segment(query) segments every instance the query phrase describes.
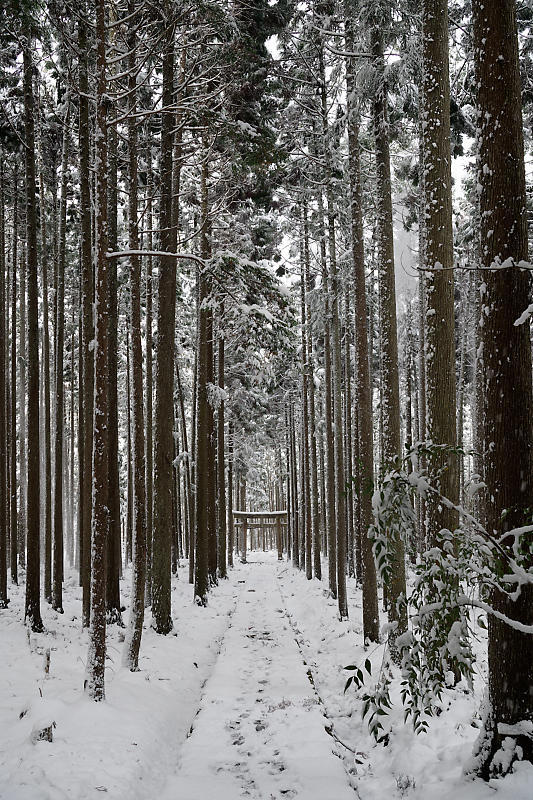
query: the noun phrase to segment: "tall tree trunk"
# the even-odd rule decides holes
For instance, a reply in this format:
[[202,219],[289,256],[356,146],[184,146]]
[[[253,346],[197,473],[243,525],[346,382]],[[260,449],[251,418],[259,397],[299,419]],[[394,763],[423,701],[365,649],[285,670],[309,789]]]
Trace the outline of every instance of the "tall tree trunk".
[[[208,470],[207,493],[205,497],[208,509],[208,549],[209,579],[210,585],[216,585],[218,581],[217,573],[218,561],[218,551],[216,505],[216,431],[213,402],[215,398],[208,398],[207,411],[209,433],[207,466]],[[212,388],[215,384],[214,324],[213,309],[207,308],[207,382]],[[209,249],[206,253],[206,257],[211,255],[209,235]],[[209,288],[207,296],[212,292],[212,285],[209,281]]]
[[6,252],[6,219],[4,184],[3,176],[0,172],[0,245],[1,253],[0,257],[5,266],[4,271],[5,276],[4,297],[5,310],[4,317],[4,362],[6,387],[4,408],[6,431],[5,460],[6,475],[5,494],[5,554],[6,585],[7,587],[7,572],[10,561],[11,545],[11,497],[12,493],[11,486],[12,474],[11,465],[12,439],[16,434],[16,430],[11,427],[11,401],[12,393],[10,363],[10,332],[11,328],[10,309],[11,290],[13,269]]
[[5,217],[4,194],[4,178],[3,165],[0,169],[0,608],[6,608],[9,602],[7,591],[8,535],[9,531],[8,500],[8,465],[9,445],[7,432],[8,428],[7,379],[6,361],[7,343],[7,331],[8,327],[6,319],[8,305],[7,300],[5,250]]
[[287,527],[286,528],[285,543],[287,560],[290,560],[291,548],[292,503],[291,490],[291,473],[290,450],[289,425],[289,418],[288,407],[285,403],[284,413],[285,429],[284,433],[285,445],[285,466],[286,488]]
[[300,564],[299,537],[299,518],[298,493],[296,436],[294,413],[294,406],[291,404],[289,411],[289,428],[291,455],[291,470],[292,474],[291,481],[292,488],[291,492],[292,498],[292,531],[293,535],[292,546],[292,558],[294,567],[299,568]]
[[125,563],[130,564],[132,560],[133,534],[133,493],[134,495],[133,484],[132,445],[132,415],[131,411],[132,399],[131,372],[131,350],[130,341],[131,319],[131,309],[129,309],[127,316],[128,321],[126,335],[126,440],[127,468],[126,487],[127,491],[126,506],[125,537]]
[[319,546],[326,557],[327,555],[326,516],[326,484],[324,443],[323,428],[323,403],[319,400],[319,406],[317,410],[317,417],[320,421],[316,427],[318,456],[318,464],[319,502],[319,529],[318,533],[319,539]]
[[[458,504],[458,459],[457,455],[455,343],[451,160],[449,119],[450,111],[448,25],[447,3],[443,0],[424,0],[423,12],[423,144],[425,220],[424,237],[426,271],[426,374],[427,436],[433,444],[447,449],[438,449],[429,455],[427,468],[434,486],[452,504]],[[454,531],[458,523],[458,513],[447,503],[442,503],[436,494],[431,494],[426,502],[427,522],[427,546],[440,547],[440,530]],[[439,635],[445,638],[459,613],[455,608]],[[438,596],[438,586],[428,580],[426,601],[431,602]],[[450,665],[456,681],[460,679],[460,668],[452,655]]]
[[[225,351],[225,339],[223,333],[219,331],[218,336],[218,384],[221,394],[219,401],[217,420],[217,491],[218,501],[217,505],[218,517],[218,563],[219,577],[227,578],[226,503],[225,466],[224,407],[225,407],[223,395],[224,389]],[[223,302],[220,307],[220,325],[223,326],[224,312]]]
[[[109,490],[108,495],[109,517],[109,531],[106,546],[106,604],[107,624],[117,623],[122,626],[119,579],[121,554],[121,523],[120,500],[119,463],[118,396],[117,380],[118,374],[118,320],[117,259],[108,259],[109,281],[109,405]],[[118,188],[117,184],[118,140],[116,126],[111,126],[108,135],[108,190],[107,194],[108,212],[108,250],[113,253],[118,248],[117,232],[117,208]],[[115,22],[115,13],[111,9],[110,22]]]
[[[145,332],[146,342],[146,473],[146,546],[147,550],[146,567],[146,603],[149,607],[152,602],[152,555],[153,501],[153,402],[152,398],[153,390],[153,336],[152,332],[153,302],[153,267],[152,256],[146,258],[146,328]],[[146,207],[147,240],[148,250],[153,250],[153,212],[152,205],[153,179],[151,145],[147,149],[147,156],[148,169]]]
[[326,473],[325,522],[327,546],[329,587],[332,597],[337,598],[336,512],[335,501],[335,468],[331,366],[331,303],[326,255],[326,236],[324,222],[323,197],[320,191],[318,198],[318,215],[320,246],[320,257],[322,276],[324,311],[324,405]]
[[[50,348],[48,261],[49,256],[47,241],[46,208],[42,143],[40,135],[38,140],[39,160],[40,231],[41,237],[41,267],[43,335],[43,353],[44,435],[43,472],[42,478],[44,485],[44,597],[48,602],[52,602],[52,476],[51,412],[50,391]],[[54,183],[58,182],[54,174]]]
[[[424,267],[426,263],[425,256],[425,208],[424,185],[424,154],[423,127],[421,122],[419,128],[419,159],[418,174],[419,184],[418,221],[418,245],[419,251],[418,264],[419,268],[418,281],[418,301],[417,305],[418,315],[419,351],[418,355],[419,373],[419,441],[425,442],[427,438],[427,408],[426,385],[426,291]],[[426,548],[426,500],[420,496],[418,500],[419,508],[419,552],[423,553]],[[425,457],[421,455],[419,459],[418,469],[425,469]],[[419,104],[419,112],[421,117],[423,112],[423,104],[422,99]]]
[[351,349],[351,324],[350,301],[350,289],[348,280],[345,280],[344,293],[345,322],[344,329],[344,359],[345,393],[344,413],[345,425],[345,453],[346,475],[347,529],[347,568],[350,578],[355,576],[354,522],[353,481],[353,442],[352,419],[352,372]]
[[[306,306],[306,318],[305,331],[307,336],[308,384],[309,451],[310,461],[311,523],[311,533],[313,549],[313,560],[314,576],[321,581],[321,570],[320,522],[319,507],[319,498],[317,456],[317,441],[315,399],[314,365],[313,360],[313,334],[310,303],[307,299]],[[304,219],[304,244],[306,297],[309,298],[312,287],[310,267],[309,228],[307,202],[304,201],[303,209]]]
[[[299,507],[300,511],[299,520],[299,569],[305,570],[306,544],[306,531],[310,522],[309,505],[309,493],[307,489],[307,485],[306,476],[307,472],[306,467],[308,460],[307,431],[304,432],[303,413],[300,413],[298,430],[299,436],[298,461],[299,465]],[[300,412],[304,411],[301,407]]]
[[14,584],[18,584],[18,543],[17,490],[16,470],[17,466],[17,439],[16,435],[17,423],[17,372],[16,368],[17,360],[17,327],[16,323],[17,317],[16,311],[17,305],[17,261],[18,239],[18,169],[15,163],[13,182],[13,231],[12,254],[12,284],[11,329],[11,406],[10,410],[11,418],[11,496],[10,500],[11,506],[10,555],[11,579]]
[[[133,566],[132,601],[127,638],[125,644],[124,663],[132,671],[137,671],[144,617],[146,568],[146,512],[145,457],[141,314],[141,265],[139,256],[132,255],[130,271],[132,361],[134,501],[133,516]],[[129,247],[133,252],[139,249],[138,207],[137,136],[137,122],[135,115],[137,109],[136,46],[136,23],[134,19],[136,0],[128,0],[128,14],[131,18],[128,27],[127,45],[129,54],[128,63],[129,74],[128,85],[130,106],[128,119]]]
[[[456,446],[456,387],[455,364],[454,295],[450,133],[449,125],[450,105],[448,54],[448,16],[446,0],[425,0],[423,7],[423,54],[424,72],[423,95],[424,194],[425,200],[425,262],[429,270],[426,274],[426,330],[427,430],[428,438],[436,445]],[[438,488],[453,504],[458,502],[458,471],[457,456],[444,453],[432,456],[429,468],[432,474],[441,473]],[[441,529],[455,530],[458,514],[432,497],[427,504],[428,544],[435,546]]]
[[[195,567],[195,586],[194,593],[196,602],[206,606],[210,579],[213,567],[212,556],[214,534],[216,548],[216,531],[212,531],[212,513],[211,504],[213,500],[212,471],[210,460],[212,456],[211,439],[213,431],[213,413],[208,394],[208,388],[213,367],[213,355],[212,342],[213,330],[212,313],[206,303],[211,287],[206,271],[202,269],[199,278],[198,339],[197,415],[196,424],[196,491],[195,536],[196,544]],[[206,147],[203,147],[204,159],[202,166],[201,184],[202,220],[201,243],[201,254],[203,258],[208,258],[210,249],[207,212],[208,208],[207,184],[208,168]]]
[[[182,96],[185,83],[186,49],[183,35],[180,42],[180,63],[177,81],[178,87],[175,100],[176,109],[175,116],[175,127],[173,160],[172,193],[172,225],[174,232],[174,249],[176,249],[179,235],[181,173],[183,162],[182,140],[183,134],[183,118]],[[173,515],[174,519],[173,534],[171,549],[171,572],[176,576],[179,563],[179,555],[182,527],[182,519],[179,489],[180,473],[180,467],[176,464],[173,469]],[[179,444],[176,438],[174,442],[175,458],[179,452]],[[178,417],[175,413],[175,426],[179,429]],[[176,408],[174,403],[174,413]]]
[[[474,359],[474,381],[472,403],[473,407],[472,424],[473,469],[478,481],[484,474],[484,454],[485,450],[484,443],[484,374],[482,352],[483,343],[482,338],[482,306],[481,287],[485,288],[485,276],[480,270],[471,274],[473,285],[473,301],[472,305],[475,320],[474,345],[475,354]],[[484,512],[486,493],[478,491],[474,497],[474,507],[477,519],[485,526]]]
[[75,533],[74,489],[75,483],[75,442],[76,438],[75,423],[75,313],[76,305],[72,301],[72,318],[71,325],[72,329],[71,338],[71,360],[70,367],[71,371],[70,390],[71,394],[70,401],[70,454],[69,477],[69,527],[67,539],[67,554],[70,568],[74,567]]
[[[241,562],[246,564],[247,560],[248,533],[247,526],[247,520],[243,517],[241,531],[242,531],[241,552]],[[247,484],[245,475],[241,475],[240,488],[240,511],[246,511],[246,504],[247,506],[246,496]]]
[[[459,361],[457,376],[457,413],[456,417],[457,435],[457,445],[460,452],[463,448],[464,442],[464,401],[466,378],[466,356],[468,336],[468,324],[470,277],[467,271],[461,277],[460,288],[460,308],[458,316],[459,323],[458,337],[460,346]],[[464,506],[465,460],[463,455],[459,454],[459,472],[458,491],[459,503]]]
[[[388,93],[386,81],[382,29],[376,26],[372,30],[372,49],[378,84],[373,101],[373,120],[376,155],[377,193],[378,256],[379,262],[378,273],[380,304],[380,348],[382,356],[381,372],[382,394],[381,416],[383,427],[383,465],[385,469],[392,459],[400,456],[400,411],[394,253],[394,238],[392,208],[388,116]],[[400,537],[391,535],[390,548],[392,559],[392,570],[388,587],[388,618],[391,626],[388,639],[392,658],[398,662],[399,654],[395,644],[396,636],[403,633],[407,628],[405,561],[404,545]]]
[[64,519],[64,474],[63,461],[64,439],[64,329],[65,325],[64,310],[66,243],[67,179],[68,157],[68,148],[69,100],[68,95],[66,99],[67,107],[64,122],[61,167],[61,192],[59,222],[59,240],[55,305],[56,309],[55,326],[55,446],[54,469],[54,512],[52,608],[62,614],[62,591],[64,560],[64,537],[63,533]]
[[233,469],[234,465],[233,434],[233,423],[230,418],[228,433],[228,478],[227,497],[228,503],[227,510],[228,532],[228,566],[233,568],[233,552],[235,544],[234,539],[233,499]]
[[83,398],[84,396],[83,347],[82,312],[81,303],[82,300],[81,283],[80,279],[80,306],[78,310],[78,426],[78,515],[77,519],[78,539],[76,553],[76,565],[79,572],[79,586],[83,585],[82,575],[83,555],[83,476],[84,454],[84,405]]
[[[520,72],[516,23],[516,6],[512,0],[473,0],[474,55],[477,77],[479,116],[481,241],[486,290],[484,297],[483,350],[485,381],[484,441],[492,443],[485,455],[485,477],[490,498],[486,504],[486,523],[488,531],[497,537],[509,558],[516,558],[518,551],[522,568],[532,571],[533,559],[530,544],[504,533],[530,523],[533,486],[533,397],[531,377],[531,346],[529,320],[520,319],[531,291],[530,271],[517,269],[520,262],[528,262],[528,244]],[[515,759],[533,760],[533,739],[525,727],[533,722],[533,694],[531,690],[531,665],[533,661],[533,636],[518,629],[520,624],[533,625],[533,585],[525,583],[517,590],[516,600],[506,592],[515,592],[515,584],[507,584],[507,591],[493,588],[491,600],[494,609],[515,622],[508,624],[489,613],[489,709],[481,742],[479,769],[484,778],[509,769]],[[500,576],[509,569],[505,557],[496,565]]]
[[[161,634],[168,634],[173,626],[171,611],[171,551],[173,474],[172,467],[174,447],[173,432],[173,410],[174,370],[168,366],[174,363],[175,311],[176,291],[176,260],[171,256],[159,256],[157,348],[155,422],[154,484],[152,575],[152,611],[155,630]],[[174,252],[176,245],[176,232],[173,225],[172,204],[172,173],[174,116],[168,112],[162,114],[161,127],[160,188],[160,247],[162,252]],[[162,45],[162,109],[170,109],[173,102],[174,64],[174,24],[171,18],[171,4],[165,3],[162,22],[164,29]]]
[[[362,585],[363,579],[362,538],[361,497],[361,463],[359,429],[359,407],[358,403],[354,403],[352,407],[353,413],[352,419],[353,441],[353,481],[354,503],[354,538],[355,560],[355,576],[358,583]],[[357,376],[355,373],[354,378],[354,395],[357,389]],[[354,365],[357,365],[357,347],[354,346],[355,354]],[[355,329],[356,319],[354,314],[354,345],[356,345],[355,336]]]
[[82,607],[82,626],[88,627],[90,622],[92,500],[92,468],[94,409],[94,330],[93,307],[94,281],[93,277],[90,173],[89,161],[90,155],[89,102],[87,23],[85,18],[87,3],[83,2],[78,24],[79,76],[79,125],[80,235],[81,278],[82,288],[82,340],[81,344],[83,364],[82,380],[83,394],[83,460],[80,484],[81,535],[80,546],[80,571],[83,590]]
[[25,139],[26,203],[26,232],[28,299],[27,317],[28,341],[28,387],[27,470],[26,504],[27,524],[27,560],[25,618],[33,631],[38,632],[43,630],[40,607],[40,464],[39,441],[39,349],[37,230],[35,144],[33,78],[31,34],[27,33],[23,52]]
[[348,618],[346,586],[346,496],[343,433],[342,398],[342,370],[339,301],[341,286],[337,263],[336,248],[335,211],[331,170],[331,161],[327,111],[326,78],[322,47],[320,53],[321,103],[323,148],[325,167],[328,232],[328,247],[331,289],[332,379],[335,474],[336,541],[337,553],[337,591],[339,611],[341,618]]
[[27,337],[26,333],[27,323],[26,282],[27,271],[26,254],[27,247],[24,247],[20,260],[20,296],[19,300],[20,306],[19,333],[19,417],[19,460],[20,482],[20,505],[18,531],[19,535],[18,547],[19,555],[19,567],[26,567],[27,521],[27,385]]
[[[371,542],[368,536],[368,530],[372,522],[372,510],[371,499],[373,482],[372,401],[369,358],[369,343],[366,294],[359,143],[359,129],[355,93],[355,66],[352,59],[348,57],[346,76],[348,111],[348,130],[351,232],[353,267],[356,365],[356,391],[358,399],[358,441],[360,472],[360,479],[358,487],[359,497],[361,548],[363,579],[363,633],[365,641],[379,641],[379,618],[376,574]],[[354,43],[351,20],[347,19],[346,32],[346,49],[353,53]]]
[[[184,466],[185,494],[185,506],[187,515],[186,524],[189,563],[194,565],[194,504],[191,485],[191,468],[192,456],[189,450],[189,442],[187,430],[183,389],[181,379],[181,374],[179,366],[179,359],[177,354],[176,359],[176,380],[177,386],[181,433],[183,452],[186,453],[186,460]],[[191,570],[189,570],[189,582],[194,584],[194,571],[191,578]]]
[[[195,579],[196,557],[196,471],[195,459],[196,457],[197,415],[198,401],[197,395],[198,379],[198,346],[195,353],[193,374],[192,403],[191,446],[189,462],[191,501],[191,537],[189,557],[189,583],[194,585]],[[196,285],[198,288],[199,282],[199,270],[197,267],[196,274]],[[199,338],[198,323],[196,340],[197,344]]]
[[86,667],[85,691],[92,700],[97,701],[105,700],[106,618],[106,544],[109,533],[108,486],[109,474],[108,399],[109,341],[109,280],[107,250],[107,98],[105,0],[96,0],[96,127],[95,132],[96,154],[96,194],[95,217],[96,248],[95,295],[96,315],[94,373],[94,436],[92,470],[92,528],[91,551],[91,591],[89,645]]
[[309,257],[306,230],[307,226],[305,221],[306,211],[302,207],[300,274],[301,316],[301,370],[302,376],[301,399],[301,439],[302,443],[301,464],[301,495],[302,499],[301,510],[302,552],[301,567],[305,566],[307,580],[312,580],[312,525],[310,471],[310,430],[308,405],[309,387],[307,340],[306,281],[306,261]]

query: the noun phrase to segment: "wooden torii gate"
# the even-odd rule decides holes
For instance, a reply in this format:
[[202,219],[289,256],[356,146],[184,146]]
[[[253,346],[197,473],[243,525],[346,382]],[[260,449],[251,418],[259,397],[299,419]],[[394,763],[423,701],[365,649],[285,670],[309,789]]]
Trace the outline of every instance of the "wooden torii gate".
[[287,510],[254,512],[248,511],[237,511],[233,510],[233,515],[236,521],[236,526],[240,529],[241,535],[240,544],[241,560],[246,564],[247,556],[247,536],[249,528],[263,528],[275,527],[276,531],[276,542],[278,554],[278,560],[283,560],[283,548],[282,525],[287,522]]

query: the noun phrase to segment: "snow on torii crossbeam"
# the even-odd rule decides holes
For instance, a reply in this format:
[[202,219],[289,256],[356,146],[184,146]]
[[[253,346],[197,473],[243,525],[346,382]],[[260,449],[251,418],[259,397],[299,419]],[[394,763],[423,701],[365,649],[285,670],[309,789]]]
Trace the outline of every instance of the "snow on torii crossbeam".
[[[247,556],[247,535],[248,527],[255,527],[264,529],[274,525],[276,529],[276,541],[278,553],[278,560],[282,560],[283,556],[283,548],[282,525],[286,523],[287,517],[287,510],[251,512],[253,511],[240,511],[232,510],[233,517],[241,522],[236,522],[240,529],[241,535],[241,561],[246,564]],[[253,523],[249,526],[248,524],[249,520]],[[274,523],[269,521],[274,519]]]

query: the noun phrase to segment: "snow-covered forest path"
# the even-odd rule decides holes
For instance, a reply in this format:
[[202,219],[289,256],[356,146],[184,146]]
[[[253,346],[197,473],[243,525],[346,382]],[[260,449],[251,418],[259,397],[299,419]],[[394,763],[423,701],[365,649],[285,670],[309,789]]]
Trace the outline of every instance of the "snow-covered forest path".
[[279,587],[277,563],[271,559],[261,560],[261,554],[255,553],[257,560],[247,566],[245,581],[213,671],[206,684],[201,703],[190,733],[179,754],[177,774],[168,780],[163,795],[166,800],[174,798],[232,800],[242,797],[264,800],[295,798],[302,800],[354,800],[354,791],[350,788],[342,762],[332,751],[332,740],[326,731],[328,722],[295,639]]
[[[172,582],[173,633],[159,636],[146,618],[139,673],[121,667],[124,633],[116,624],[108,628],[107,690],[105,703],[89,702],[82,690],[88,631],[80,626],[81,591],[76,573],[69,571],[65,584],[64,615],[43,604],[45,633],[29,635],[24,625],[24,586],[12,587],[11,607],[0,615],[0,800],[184,800],[350,800],[492,800],[532,800],[533,773],[526,763],[519,771],[492,785],[470,780],[463,772],[479,731],[479,698],[482,692],[446,689],[441,703],[445,712],[429,720],[428,734],[418,736],[404,723],[398,683],[394,689],[393,709],[382,721],[390,736],[388,748],[374,742],[361,715],[361,692],[343,692],[347,674],[343,666],[371,661],[373,676],[380,674],[384,644],[363,648],[361,591],[353,578],[348,579],[349,620],[339,620],[337,603],[330,595],[324,581],[311,580],[273,552],[251,551],[247,565],[236,563],[227,580],[212,589],[207,608],[194,605],[186,561]],[[479,687],[485,684],[484,633],[479,629]],[[53,723],[53,741],[34,741],[34,732]],[[130,602],[130,571],[120,585],[126,607]],[[49,673],[44,672],[46,651],[50,652]]]

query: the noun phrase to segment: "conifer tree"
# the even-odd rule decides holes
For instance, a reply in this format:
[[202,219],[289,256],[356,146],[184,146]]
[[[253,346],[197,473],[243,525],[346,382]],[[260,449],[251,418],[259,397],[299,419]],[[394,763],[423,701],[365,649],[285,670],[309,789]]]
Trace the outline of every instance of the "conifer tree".
[[[486,288],[483,298],[483,355],[485,376],[484,439],[492,444],[485,453],[485,477],[489,496],[485,511],[488,532],[498,537],[503,549],[496,566],[499,576],[508,570],[507,559],[518,556],[524,569],[532,569],[531,544],[506,533],[530,523],[533,485],[533,394],[531,376],[531,345],[528,313],[524,315],[526,299],[531,294],[531,272],[520,268],[521,264],[528,266],[528,247],[523,133],[515,3],[511,0],[499,2],[475,0],[472,5],[475,61],[478,93],[479,135],[479,167],[482,265]],[[489,700],[484,730],[479,743],[479,771],[484,778],[509,769],[511,763],[519,757],[533,762],[533,740],[528,732],[533,722],[533,698],[531,690],[531,664],[533,660],[533,635],[520,630],[520,625],[533,625],[533,584],[527,583],[518,586],[506,584],[492,589],[491,605],[501,617],[489,614]]]
[[109,527],[108,488],[109,465],[108,428],[109,290],[107,248],[107,104],[106,14],[105,0],[96,0],[95,11],[96,59],[96,125],[95,132],[97,169],[96,174],[95,238],[96,242],[95,263],[95,290],[96,310],[94,376],[94,436],[92,466],[92,512],[90,617],[89,646],[86,668],[85,691],[93,701],[105,700],[106,620],[106,546]]
[[24,80],[25,154],[26,208],[26,244],[28,295],[27,313],[28,345],[28,428],[27,433],[28,473],[26,491],[26,535],[27,555],[25,619],[33,631],[38,632],[43,630],[40,606],[40,467],[39,428],[39,360],[38,282],[35,134],[32,50],[32,21],[27,19],[24,26],[23,62]]
[[[161,255],[159,259],[157,336],[156,349],[156,378],[154,464],[153,546],[152,557],[152,609],[154,629],[163,635],[169,633],[173,626],[171,614],[171,559],[172,495],[173,477],[171,468],[174,457],[173,427],[174,341],[176,286],[176,259],[171,255]],[[161,10],[162,38],[162,104],[160,174],[160,215],[159,224],[160,250],[164,253],[174,253],[176,248],[176,233],[172,218],[172,168],[174,125],[173,115],[169,111],[173,106],[175,27],[171,3],[165,3]]]

